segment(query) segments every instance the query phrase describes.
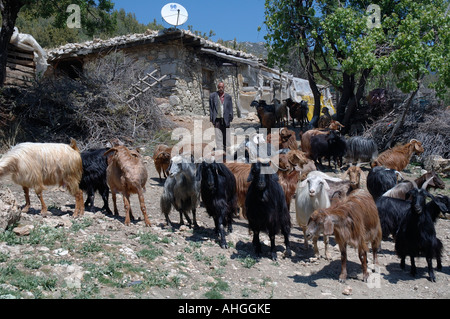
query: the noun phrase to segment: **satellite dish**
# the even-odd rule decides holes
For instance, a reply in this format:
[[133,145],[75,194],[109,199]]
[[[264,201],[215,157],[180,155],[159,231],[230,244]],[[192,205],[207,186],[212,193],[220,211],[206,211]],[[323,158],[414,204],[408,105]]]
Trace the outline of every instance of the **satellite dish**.
[[163,18],[167,23],[176,27],[177,26],[184,24],[188,19],[188,13],[186,9],[181,5],[176,3],[168,3],[162,8],[161,13],[161,14]]

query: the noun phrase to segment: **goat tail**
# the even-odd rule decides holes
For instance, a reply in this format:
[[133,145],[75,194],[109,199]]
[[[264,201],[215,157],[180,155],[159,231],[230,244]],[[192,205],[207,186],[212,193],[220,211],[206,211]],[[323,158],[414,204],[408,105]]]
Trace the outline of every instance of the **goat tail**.
[[17,159],[13,157],[6,155],[1,158],[0,161],[0,177],[2,177],[9,174],[14,171],[14,166],[15,168]]
[[163,193],[160,199],[160,206],[161,210],[164,215],[164,216],[168,216],[171,210],[171,204],[170,197],[169,199],[163,191]]
[[76,151],[80,153],[81,153],[78,147],[75,139],[71,138],[70,141],[70,147]]

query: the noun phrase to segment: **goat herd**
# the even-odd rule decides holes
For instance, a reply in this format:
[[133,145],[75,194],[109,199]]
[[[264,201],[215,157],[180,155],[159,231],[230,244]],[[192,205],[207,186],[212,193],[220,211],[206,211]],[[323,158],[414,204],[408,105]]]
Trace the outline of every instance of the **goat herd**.
[[[191,153],[173,154],[172,149],[165,145],[158,145],[152,158],[162,183],[161,172],[165,179],[160,205],[168,226],[172,225],[169,215],[173,207],[180,214],[180,225],[186,222],[197,229],[196,210],[201,201],[214,222],[220,246],[227,249],[226,230],[232,232],[232,217],[246,218],[253,237],[252,241],[257,257],[262,254],[259,232],[269,233],[271,258],[277,260],[275,237],[280,232],[284,236],[285,256],[291,256],[289,237],[292,225],[289,211],[290,203],[294,200],[297,223],[303,231],[305,248],[308,248],[308,240],[313,240],[314,253],[318,254],[317,239],[323,234],[325,258],[329,258],[328,237],[333,235],[341,253],[341,273],[338,281],[346,281],[347,245],[355,247],[361,262],[364,281],[368,279],[367,263],[368,243],[371,245],[374,263],[378,263],[377,256],[382,241],[392,236],[395,241],[395,251],[401,260],[400,265],[404,269],[406,256],[410,256],[412,276],[416,274],[415,257],[426,257],[430,281],[435,281],[431,259],[437,259],[437,270],[441,269],[442,242],[436,237],[435,222],[440,213],[447,213],[450,205],[448,196],[429,194],[429,187],[444,189],[445,184],[433,170],[415,180],[404,180],[400,172],[407,166],[413,153],[419,154],[424,151],[421,142],[414,140],[378,154],[377,147],[373,140],[361,137],[344,138],[335,129],[311,129],[302,134],[299,148],[294,131],[281,127],[280,132],[278,159],[253,157],[251,143],[262,143],[252,138],[244,144],[248,157],[240,162],[222,162],[204,159],[195,161]],[[46,185],[64,185],[76,200],[74,217],[82,216],[85,209],[92,211],[94,207],[94,193],[98,190],[104,201],[103,211],[113,214],[108,205],[109,190],[112,194],[114,214],[118,215],[116,194],[121,193],[124,201],[126,226],[133,218],[129,199],[131,194],[138,194],[145,225],[151,226],[144,202],[144,195],[148,174],[141,154],[122,145],[80,152],[74,140],[69,145],[54,143],[22,143],[14,147],[0,159],[0,177],[9,174],[14,182],[23,187],[26,203],[23,211],[30,208],[29,188],[33,188],[40,199],[42,216],[48,213],[42,194]],[[341,178],[332,177],[322,171],[321,156],[342,167],[342,157],[350,166]],[[367,176],[366,191],[361,184],[361,177],[365,175],[361,167],[361,162],[370,162],[371,168]],[[83,206],[83,191],[88,194]],[[271,140],[268,134],[266,144]]]

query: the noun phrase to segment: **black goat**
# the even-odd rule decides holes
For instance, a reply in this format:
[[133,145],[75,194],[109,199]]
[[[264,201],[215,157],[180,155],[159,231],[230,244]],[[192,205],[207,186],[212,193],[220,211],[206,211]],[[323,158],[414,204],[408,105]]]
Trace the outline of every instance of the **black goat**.
[[371,194],[375,201],[387,191],[396,185],[398,181],[398,176],[402,177],[399,172],[393,169],[388,169],[382,166],[379,166],[372,168],[367,177],[367,188],[370,194]]
[[434,282],[436,281],[432,265],[432,259],[436,257],[438,270],[442,270],[441,258],[443,247],[442,243],[436,236],[436,232],[434,222],[431,214],[427,212],[426,197],[430,197],[434,202],[434,196],[423,189],[414,189],[408,192],[408,196],[410,199],[410,209],[401,221],[396,235],[395,248],[397,255],[401,258],[400,267],[405,270],[405,262],[406,256],[410,256],[411,262],[411,275],[415,276],[417,272],[414,259],[416,257],[425,256],[428,267],[428,273],[431,281]]
[[283,235],[286,248],[285,257],[291,254],[289,239],[291,224],[290,215],[287,206],[284,192],[278,181],[278,177],[277,173],[272,171],[269,163],[264,163],[258,162],[252,164],[247,181],[250,182],[245,202],[246,209],[246,213],[250,230],[253,231],[253,245],[258,258],[261,254],[261,244],[259,239],[259,235],[261,231],[268,233],[271,243],[271,258],[276,261],[275,235],[281,231]]
[[107,158],[104,154],[110,148],[103,148],[101,149],[92,149],[82,152],[81,153],[83,171],[81,180],[79,186],[81,189],[87,193],[87,198],[84,204],[86,210],[94,212],[94,205],[95,193],[97,190],[102,197],[104,204],[101,210],[105,210],[108,214],[113,214],[109,207],[108,201],[109,197],[109,188],[107,182],[106,170],[108,165]]
[[310,143],[311,153],[311,158],[316,164],[320,164],[320,167],[324,168],[323,167],[321,158],[324,157],[328,159],[329,166],[331,169],[331,158],[333,158],[335,165],[335,170],[338,164],[340,167],[342,164],[342,159],[345,154],[347,148],[345,139],[339,135],[336,131],[332,130],[327,134],[319,134],[311,137]]
[[299,103],[295,102],[290,98],[289,98],[285,100],[286,103],[289,108],[289,114],[292,119],[292,126],[295,127],[295,121],[296,119],[299,124],[303,130],[303,126],[309,124],[309,121],[307,115],[309,111],[308,105],[307,101],[303,100]]
[[[383,240],[387,240],[390,234],[395,239],[399,226],[402,220],[411,208],[411,202],[410,198],[404,199],[406,200],[384,196],[380,196],[376,201],[376,205],[377,207],[383,234]],[[449,199],[447,196],[437,195],[428,203],[426,205],[426,210],[435,223],[441,212],[447,214],[450,208],[448,204]]]
[[221,248],[228,248],[225,237],[224,227],[228,226],[228,231],[232,233],[232,216],[237,210],[237,203],[236,180],[232,172],[222,163],[210,163],[202,162],[198,168],[196,174],[197,181],[201,181],[200,187],[202,200],[209,216],[213,217],[215,225],[216,234],[219,236],[220,244]]

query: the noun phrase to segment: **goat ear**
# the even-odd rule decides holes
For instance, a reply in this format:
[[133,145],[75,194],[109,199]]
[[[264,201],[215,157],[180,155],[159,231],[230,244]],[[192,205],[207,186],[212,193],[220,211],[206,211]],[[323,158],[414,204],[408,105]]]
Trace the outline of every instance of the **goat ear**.
[[325,190],[330,190],[330,187],[326,181],[324,180],[323,186]]
[[334,225],[332,220],[331,217],[327,216],[325,219],[324,224],[324,235],[329,236],[329,235],[333,235],[334,231]]
[[113,147],[111,148],[104,153],[103,155],[106,156],[110,153],[113,152],[117,152],[117,148]]
[[300,187],[306,187],[308,182],[308,179],[303,180],[300,184]]

